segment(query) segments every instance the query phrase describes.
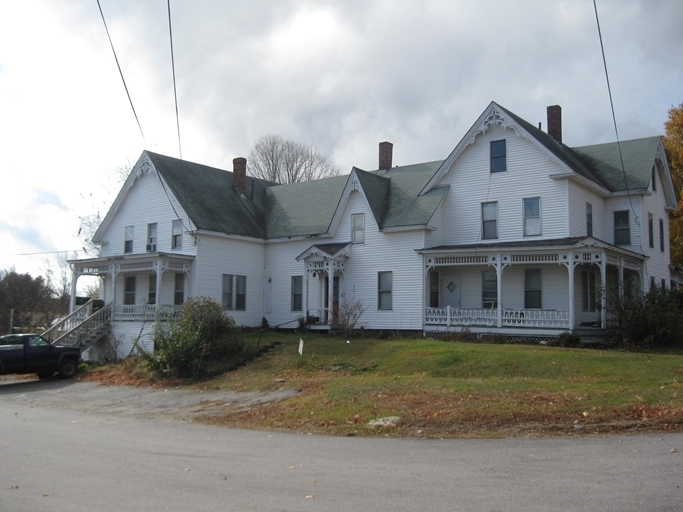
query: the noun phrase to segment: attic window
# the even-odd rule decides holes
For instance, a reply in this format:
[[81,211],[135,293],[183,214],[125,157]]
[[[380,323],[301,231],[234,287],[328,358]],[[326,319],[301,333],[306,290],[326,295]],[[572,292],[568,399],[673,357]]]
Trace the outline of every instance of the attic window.
[[506,140],[499,140],[497,141],[491,141],[490,146],[490,173],[506,172],[507,168],[506,161]]
[[351,240],[353,244],[364,244],[364,213],[358,214],[352,214],[351,217],[352,231],[351,236]]
[[657,191],[656,180],[656,171],[655,166],[653,166],[651,175],[652,189],[655,193]]

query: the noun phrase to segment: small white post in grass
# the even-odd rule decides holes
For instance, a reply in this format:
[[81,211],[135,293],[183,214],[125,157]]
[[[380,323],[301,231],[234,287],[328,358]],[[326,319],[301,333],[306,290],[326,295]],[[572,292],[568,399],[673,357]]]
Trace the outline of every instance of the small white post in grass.
[[301,362],[301,360],[303,353],[304,342],[302,338],[300,338],[298,351],[299,355],[299,365]]

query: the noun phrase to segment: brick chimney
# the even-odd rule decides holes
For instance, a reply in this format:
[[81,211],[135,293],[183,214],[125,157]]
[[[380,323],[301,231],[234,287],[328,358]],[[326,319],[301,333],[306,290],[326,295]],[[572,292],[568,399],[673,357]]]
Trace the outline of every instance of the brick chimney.
[[549,136],[559,143],[562,143],[562,123],[561,108],[559,105],[547,106],[547,132]]
[[238,157],[233,159],[233,185],[237,190],[240,194],[245,195],[246,191],[246,166],[247,162],[246,158],[242,157]]
[[384,170],[388,169],[392,167],[393,145],[392,143],[386,141],[379,143],[379,163],[378,170]]

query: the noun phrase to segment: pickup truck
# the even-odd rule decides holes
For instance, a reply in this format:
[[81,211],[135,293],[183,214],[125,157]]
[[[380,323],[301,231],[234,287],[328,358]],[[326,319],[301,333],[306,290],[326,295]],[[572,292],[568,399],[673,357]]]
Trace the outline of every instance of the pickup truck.
[[53,345],[38,334],[13,334],[0,337],[0,374],[19,374],[36,373],[40,379],[50,378],[58,371],[61,378],[71,378],[76,374],[81,356],[80,348]]

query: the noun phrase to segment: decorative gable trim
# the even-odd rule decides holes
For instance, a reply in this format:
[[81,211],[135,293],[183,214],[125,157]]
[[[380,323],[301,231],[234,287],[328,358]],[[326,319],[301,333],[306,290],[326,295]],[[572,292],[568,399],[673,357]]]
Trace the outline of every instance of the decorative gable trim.
[[308,260],[328,260],[341,261],[351,257],[351,243],[349,242],[345,244],[334,244],[314,245],[310,247],[305,251],[295,258],[297,261]]
[[666,211],[675,211],[678,207],[675,189],[673,183],[664,148],[663,141],[660,139],[655,156],[655,160],[652,164],[655,166],[666,201]]
[[336,209],[329,226],[327,234],[331,236],[336,232],[342,220],[343,214],[350,199],[351,194],[356,190],[360,193],[367,203],[367,197],[358,178],[357,172],[357,168],[353,167],[348,179],[345,187],[341,195]]

